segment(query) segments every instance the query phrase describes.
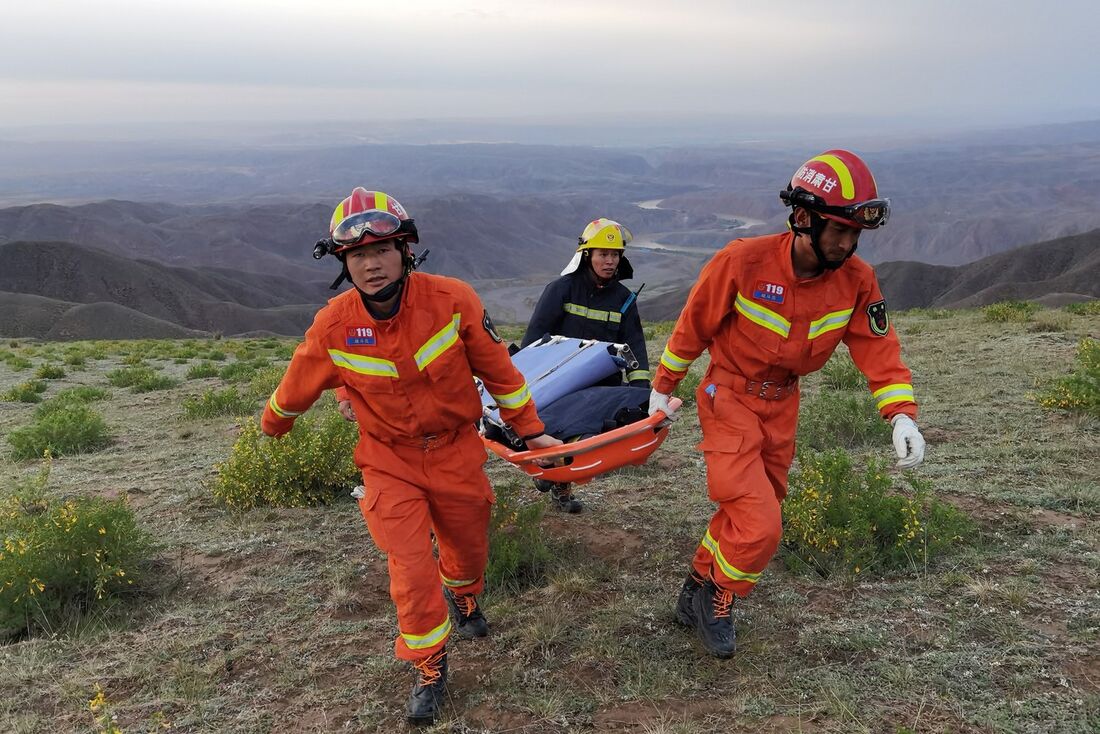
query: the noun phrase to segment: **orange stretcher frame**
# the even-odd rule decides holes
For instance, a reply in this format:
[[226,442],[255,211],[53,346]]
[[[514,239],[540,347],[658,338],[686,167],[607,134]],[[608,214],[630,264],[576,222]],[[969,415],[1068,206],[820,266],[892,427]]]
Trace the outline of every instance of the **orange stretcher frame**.
[[[532,477],[549,481],[582,484],[586,483],[596,476],[627,465],[642,465],[666,438],[671,424],[663,413],[659,412],[642,420],[586,439],[556,447],[535,450],[515,451],[503,444],[481,436],[486,447],[498,456],[513,464]],[[537,461],[554,460],[562,463],[549,467],[540,466]],[[674,411],[679,409],[682,401],[672,397],[669,402]]]

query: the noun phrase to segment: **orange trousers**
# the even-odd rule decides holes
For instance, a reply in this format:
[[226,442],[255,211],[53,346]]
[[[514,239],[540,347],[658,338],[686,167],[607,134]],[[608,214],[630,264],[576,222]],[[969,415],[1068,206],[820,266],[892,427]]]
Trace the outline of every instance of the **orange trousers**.
[[[478,594],[483,590],[488,551],[488,529],[494,493],[482,468],[487,458],[483,445],[472,425],[432,439],[390,444],[361,436],[369,465],[362,468],[365,495],[358,503],[374,542],[387,556],[391,597],[396,607],[399,633],[394,643],[397,658],[413,661],[428,657],[444,646],[451,632],[451,622],[441,584],[460,594]],[[433,533],[438,550],[438,560],[433,554]]]
[[767,400],[712,382],[709,374],[701,383],[696,395],[703,440],[696,447],[703,451],[707,470],[708,496],[718,505],[693,560],[694,570],[703,578],[712,578],[718,586],[742,598],[749,594],[778,548],[782,532],[781,503],[787,492],[787,476],[793,457],[799,404],[797,391],[784,399]]

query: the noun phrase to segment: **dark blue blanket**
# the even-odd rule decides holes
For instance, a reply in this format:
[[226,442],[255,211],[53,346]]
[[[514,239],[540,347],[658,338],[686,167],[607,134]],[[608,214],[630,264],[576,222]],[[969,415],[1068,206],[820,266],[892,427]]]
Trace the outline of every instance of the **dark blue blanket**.
[[538,405],[538,414],[545,424],[547,433],[562,440],[578,437],[588,437],[646,418],[650,392],[648,388],[621,386],[597,386],[583,389],[565,396],[544,407]]

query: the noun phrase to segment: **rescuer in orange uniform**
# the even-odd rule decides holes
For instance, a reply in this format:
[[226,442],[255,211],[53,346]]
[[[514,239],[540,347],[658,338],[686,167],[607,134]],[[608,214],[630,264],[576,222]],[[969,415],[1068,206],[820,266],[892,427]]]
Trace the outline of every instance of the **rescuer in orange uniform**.
[[[295,417],[307,410],[326,389],[343,387],[341,397],[349,399],[361,433],[354,457],[362,471],[363,483],[359,505],[373,540],[388,557],[391,596],[397,608],[399,634],[395,643],[396,657],[413,662],[418,674],[407,707],[408,718],[415,723],[431,722],[439,715],[447,677],[446,643],[452,630],[466,638],[486,636],[488,628],[475,596],[483,589],[488,550],[488,526],[493,493],[482,467],[487,457],[474,425],[483,410],[473,376],[479,376],[512,426],[535,449],[562,443],[545,434],[524,378],[514,367],[488,315],[472,288],[461,280],[416,272],[410,245],[418,242],[415,224],[395,198],[358,187],[335,209],[330,226],[331,239],[320,241],[314,255],[334,254],[344,265],[343,274],[355,287],[330,300],[317,314],[265,410],[261,424],[266,435],[279,436],[290,430]],[[438,546],[438,562],[433,555],[432,533]]]
[[711,364],[696,393],[710,499],[719,505],[700,543],[677,603],[677,619],[695,628],[708,653],[727,658],[735,651],[735,634],[730,613],[734,597],[748,596],[777,549],[782,533],[780,504],[787,492],[787,474],[793,458],[799,399],[798,377],[820,369],[843,339],[866,378],[882,417],[893,424],[893,442],[902,468],[914,467],[923,460],[924,441],[914,421],[917,411],[909,370],[902,361],[899,344],[872,268],[854,254],[861,231],[885,224],[890,202],[879,198],[875,180],[862,159],[847,150],[830,150],[804,163],[779,197],[791,208],[790,232],[732,241],[704,266],[663,352],[651,395],[650,412],[669,412],[668,397],[702,351],[709,349]]

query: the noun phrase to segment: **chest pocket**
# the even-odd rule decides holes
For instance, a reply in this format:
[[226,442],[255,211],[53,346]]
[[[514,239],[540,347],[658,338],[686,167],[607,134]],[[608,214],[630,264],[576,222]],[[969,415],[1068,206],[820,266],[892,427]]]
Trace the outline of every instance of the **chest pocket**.
[[456,313],[445,325],[429,337],[413,356],[418,371],[427,375],[434,383],[452,379],[456,370],[470,371],[468,365],[463,358],[464,348],[459,337],[460,315]]
[[809,355],[805,369],[809,371],[815,371],[823,367],[838,346],[846,331],[854,310],[853,308],[843,308],[837,309],[832,305],[829,310],[824,313],[811,317],[807,334],[807,341],[809,349]]
[[790,335],[791,323],[783,315],[747,298],[738,292],[735,299],[734,307],[737,314],[737,328],[757,347],[768,353],[777,354]]
[[362,391],[373,392],[393,392],[393,384],[399,375],[396,364],[390,360],[329,348],[328,353],[334,364],[341,369],[341,373],[347,383]]

